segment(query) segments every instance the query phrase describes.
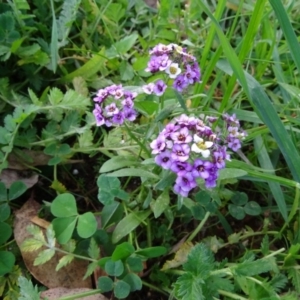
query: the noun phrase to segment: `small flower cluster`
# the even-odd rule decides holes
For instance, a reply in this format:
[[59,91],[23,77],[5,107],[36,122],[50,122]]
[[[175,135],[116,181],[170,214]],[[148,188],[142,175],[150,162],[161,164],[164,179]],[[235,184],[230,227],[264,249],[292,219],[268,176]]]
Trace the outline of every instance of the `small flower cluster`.
[[[165,169],[170,170],[177,175],[174,187],[174,192],[187,198],[190,191],[197,186],[196,178],[203,178],[206,188],[212,188],[216,186],[216,181],[219,174],[219,170],[225,168],[225,161],[230,160],[230,156],[227,151],[227,146],[234,151],[238,148],[232,144],[235,139],[241,139],[246,135],[230,129],[231,125],[239,123],[234,116],[224,115],[226,136],[219,132],[215,134],[211,127],[205,124],[203,119],[182,115],[175,119],[174,122],[167,124],[166,126],[156,139],[151,142],[150,146],[155,157],[155,163]],[[215,122],[217,118],[209,117],[205,119],[210,123]]]
[[[192,85],[199,81],[201,76],[200,69],[197,62],[195,57],[187,53],[186,50],[175,44],[163,45],[165,44],[157,44],[150,52],[151,57],[145,70],[152,73],[162,72],[162,71],[169,75],[169,78],[174,79],[173,86],[178,92],[182,92],[184,90],[190,85]],[[145,93],[150,94],[155,94],[159,96],[163,94],[167,86],[163,80],[159,80],[155,83],[151,83],[143,87]]]
[[123,89],[122,85],[112,85],[98,91],[95,98],[94,96],[95,108],[93,111],[96,121],[96,126],[101,126],[105,124],[106,126],[119,125],[123,124],[126,119],[130,121],[134,121],[136,119],[137,113],[133,107],[134,103],[133,100],[138,94],[127,91]]

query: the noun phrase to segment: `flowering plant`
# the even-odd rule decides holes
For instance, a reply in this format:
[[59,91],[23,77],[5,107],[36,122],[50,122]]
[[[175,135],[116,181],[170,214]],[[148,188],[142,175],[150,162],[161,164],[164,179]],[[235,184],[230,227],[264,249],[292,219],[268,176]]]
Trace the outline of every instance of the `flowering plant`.
[[[174,187],[174,192],[184,197],[188,196],[189,192],[198,185],[197,180],[200,179],[204,180],[206,188],[212,188],[216,186],[219,170],[225,168],[225,161],[230,159],[230,155],[227,150],[237,151],[241,146],[241,141],[247,133],[240,131],[240,125],[235,116],[223,114],[223,130],[218,126],[213,131],[213,124],[219,119],[209,116],[201,118],[182,114],[166,126],[150,144],[156,164],[167,170],[174,172],[177,176]],[[150,52],[150,59],[145,70],[152,73],[162,72],[168,75],[174,89],[180,92],[185,91],[187,87],[200,81],[200,69],[194,56],[188,54],[186,50],[175,44],[164,45],[159,43]],[[112,85],[98,91],[94,99],[96,106],[93,112],[98,126],[122,125],[125,120],[132,121],[136,119],[137,113],[134,107],[134,100],[137,96],[137,92],[133,93],[125,90],[121,85]],[[162,97],[169,83],[160,79],[155,82],[151,82],[142,86],[144,94],[154,94]]]

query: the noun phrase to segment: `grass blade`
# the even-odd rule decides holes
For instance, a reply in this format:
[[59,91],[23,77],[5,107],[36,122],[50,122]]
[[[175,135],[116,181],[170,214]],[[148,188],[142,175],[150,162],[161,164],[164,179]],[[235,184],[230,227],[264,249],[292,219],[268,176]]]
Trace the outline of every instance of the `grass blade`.
[[300,49],[299,42],[297,41],[297,37],[289,20],[289,18],[285,9],[282,3],[282,1],[274,0],[269,0],[270,3],[275,13],[280,25],[287,42],[290,51],[293,59],[298,70],[300,73],[300,55],[299,57]]

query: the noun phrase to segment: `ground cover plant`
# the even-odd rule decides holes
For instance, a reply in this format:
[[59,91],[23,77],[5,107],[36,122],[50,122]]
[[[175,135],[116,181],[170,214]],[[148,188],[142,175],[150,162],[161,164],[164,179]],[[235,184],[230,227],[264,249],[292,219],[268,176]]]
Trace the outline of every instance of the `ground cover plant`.
[[97,0],[37,1],[0,1],[0,172],[0,296],[4,299],[82,299],[91,295],[99,299],[298,299],[300,292],[299,184],[300,180],[299,135],[299,73],[300,69],[298,27],[300,4],[295,1],[260,0],[172,1],[163,0],[152,6],[141,0]]

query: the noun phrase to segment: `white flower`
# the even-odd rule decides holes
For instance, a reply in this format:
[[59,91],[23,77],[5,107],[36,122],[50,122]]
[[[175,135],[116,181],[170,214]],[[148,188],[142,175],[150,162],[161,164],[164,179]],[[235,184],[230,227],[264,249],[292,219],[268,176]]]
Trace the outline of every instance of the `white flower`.
[[207,148],[211,148],[213,144],[213,142],[209,141],[205,141],[201,138],[195,134],[193,138],[194,139],[194,143],[192,145],[191,149],[192,151],[197,153],[201,153],[204,158],[205,158],[209,157],[210,153],[210,150]]
[[180,69],[178,64],[176,63],[172,63],[166,68],[165,72],[170,75],[168,76],[173,79],[174,78],[175,78],[181,73],[181,69]]

